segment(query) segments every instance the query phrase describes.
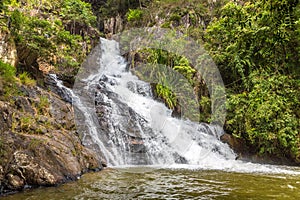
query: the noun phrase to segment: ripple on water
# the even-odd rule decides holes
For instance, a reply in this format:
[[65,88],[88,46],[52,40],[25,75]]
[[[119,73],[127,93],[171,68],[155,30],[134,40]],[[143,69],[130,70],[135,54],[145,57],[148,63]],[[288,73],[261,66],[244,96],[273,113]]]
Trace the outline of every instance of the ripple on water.
[[3,200],[15,200],[19,199],[32,200],[48,199],[46,200],[69,199],[81,200],[106,199],[112,200],[117,199],[182,199],[218,199],[222,200],[241,199],[283,199],[288,200],[300,199],[300,176],[296,174],[275,174],[253,173],[245,173],[229,172],[217,170],[163,169],[147,170],[143,173],[134,173],[140,171],[144,169],[139,169],[135,168],[119,169],[106,169],[101,172],[86,174],[76,182],[69,183],[53,188],[43,188],[30,190],[14,195],[3,197]]

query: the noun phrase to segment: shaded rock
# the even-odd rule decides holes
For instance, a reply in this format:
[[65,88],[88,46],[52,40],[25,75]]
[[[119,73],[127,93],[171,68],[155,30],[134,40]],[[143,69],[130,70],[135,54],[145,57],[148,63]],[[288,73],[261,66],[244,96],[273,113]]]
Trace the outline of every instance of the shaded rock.
[[29,72],[33,72],[34,75],[37,71],[38,70],[37,65],[37,60],[39,55],[38,52],[31,49],[27,46],[23,45],[24,46],[18,46],[17,49],[17,53],[19,61],[23,66],[25,70]]
[[124,22],[121,16],[118,14],[117,16],[109,18],[109,19],[104,20],[104,33],[109,34],[114,34],[118,33],[122,31],[124,26]]
[[8,182],[9,186],[9,188],[15,190],[19,190],[23,188],[24,184],[24,179],[23,179],[16,175],[10,174],[8,174],[7,177]]
[[28,100],[27,98],[20,96],[19,96],[15,98],[15,104],[17,107],[17,109],[22,110],[24,112],[25,112],[29,113],[33,115],[35,112]]
[[283,157],[279,157],[268,155],[258,155],[256,152],[255,147],[252,146],[246,143],[243,139],[234,137],[234,136],[224,133],[220,138],[221,141],[228,144],[237,154],[238,155],[236,159],[245,161],[250,162],[268,164],[272,164],[281,165],[279,164],[288,165],[299,165],[299,163],[297,163],[291,159]]
[[2,77],[0,77],[0,95],[3,95],[4,94],[4,90],[3,85],[4,87]]
[[2,132],[9,130],[11,126],[12,122],[12,117],[9,105],[7,103],[0,101],[0,114],[1,112],[0,119],[0,133],[4,133]]
[[[0,180],[3,180],[4,171],[2,166],[0,164]],[[0,184],[1,186],[1,181]]]
[[54,74],[49,74],[44,77],[44,82],[47,87],[53,92],[58,95],[65,101],[69,103],[72,103],[72,99],[70,95],[69,91],[68,91],[64,88],[59,87],[57,82],[58,80],[56,75]]
[[221,141],[228,144],[230,147],[231,148],[236,152],[240,153],[244,153],[249,152],[249,148],[248,150],[247,146],[243,140],[235,137],[229,134],[225,133],[226,134],[223,134],[220,138]]

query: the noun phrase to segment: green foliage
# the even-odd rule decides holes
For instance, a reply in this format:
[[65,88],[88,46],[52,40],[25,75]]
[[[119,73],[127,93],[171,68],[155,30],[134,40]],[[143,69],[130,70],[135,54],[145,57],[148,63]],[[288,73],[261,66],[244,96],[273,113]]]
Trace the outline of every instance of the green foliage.
[[93,15],[92,9],[90,4],[80,0],[65,0],[62,2],[62,6],[61,11],[59,14],[67,21],[76,21],[82,23],[86,25],[93,26],[96,24],[96,16]]
[[[34,128],[33,127],[36,122],[35,121],[34,117],[27,115],[29,116],[22,116],[20,119],[19,125],[20,125],[21,132],[24,133],[32,134],[34,130],[33,130]],[[17,122],[12,122],[15,123],[19,123]]]
[[16,71],[15,67],[12,66],[3,62],[0,59],[0,76],[4,81],[9,82],[14,82],[15,80]]
[[155,90],[157,95],[161,98],[162,98],[165,103],[170,109],[174,109],[177,104],[177,99],[175,95],[168,87],[163,84],[157,84]]
[[[186,35],[191,36],[198,42],[203,42],[218,66],[225,82],[229,99],[227,103],[228,112],[226,127],[226,131],[244,139],[259,153],[293,157],[299,159],[299,123],[300,115],[299,106],[300,42],[300,7],[298,1],[294,0],[282,1],[278,0],[238,1],[224,1],[190,0],[186,1],[178,0],[154,1],[143,0],[139,1],[131,0],[107,0],[94,3],[101,6],[92,8],[98,15],[98,22],[113,16],[126,14],[128,25],[139,26],[153,25],[159,21],[159,26],[169,28],[176,28]],[[10,17],[10,30],[18,47],[25,46],[38,53],[41,60],[62,68],[78,69],[87,52],[82,47],[91,44],[81,30],[88,30],[87,26],[94,25],[96,20],[92,13],[90,5],[80,0],[55,1],[42,1],[38,6],[32,1],[10,1],[6,0],[0,2],[0,10]],[[204,121],[210,121],[211,103],[205,84],[185,57],[159,49],[147,49],[139,52],[147,63],[160,64],[181,74],[193,88],[199,100],[200,112],[200,117],[192,114]],[[191,105],[187,102],[180,102],[181,98],[170,85],[163,73],[159,83],[155,85],[155,92],[165,103],[169,108],[176,109],[180,104]],[[10,87],[15,79],[15,72],[13,67],[0,63],[0,86]],[[42,96],[40,104],[47,108],[47,99]],[[177,81],[175,86],[189,87]],[[23,83],[28,79],[27,75],[22,75]],[[40,107],[39,113],[42,114],[46,111]],[[36,9],[40,12],[32,15]],[[154,16],[158,16],[160,20],[156,20]],[[26,119],[23,124],[26,129]],[[1,19],[6,25],[7,21]]]
[[180,58],[174,61],[175,67],[174,65],[173,69],[180,73],[186,78],[187,78],[190,83],[193,84],[193,76],[195,75],[196,71],[195,69],[191,67],[188,60],[184,57],[180,57]]
[[196,71],[190,64],[187,58],[177,55],[174,53],[168,52],[164,50],[160,49],[145,49],[147,50],[142,50],[139,52],[143,54],[147,57],[147,61],[148,63],[161,64],[170,67],[181,74],[192,84],[193,84],[193,76],[195,75]]
[[144,7],[150,3],[152,1],[150,0],[138,0],[140,1],[134,0],[125,0],[127,1],[121,0],[107,0],[107,1],[100,2],[102,1],[95,3],[98,5],[95,5],[96,10],[95,11],[100,19],[106,19],[114,16],[121,15],[121,16],[126,14],[127,13],[129,9],[135,9],[139,8]]
[[31,87],[36,85],[36,81],[34,79],[30,78],[30,75],[26,72],[21,73],[19,76],[19,80],[20,78],[21,83],[27,86]]
[[171,15],[169,20],[172,21],[178,21],[178,23],[181,19],[181,17],[178,13],[174,13]]
[[226,85],[229,93],[227,122],[226,127],[227,131],[232,133],[237,137],[243,138],[258,153],[289,157],[299,160],[300,155],[299,146],[299,105],[299,63],[299,33],[295,30],[299,29],[298,21],[300,16],[299,9],[300,7],[298,2],[293,0],[289,1],[269,0],[264,1],[249,1],[242,5],[234,2],[230,2],[223,7],[220,17],[215,19],[208,27],[205,35],[206,45],[218,65]]
[[287,76],[283,75],[270,75],[267,73],[256,72],[252,74],[252,79],[253,89],[249,92],[244,92],[240,94],[232,94],[229,99],[228,104],[229,117],[227,123],[227,129],[238,137],[246,138],[253,147],[261,154],[265,153],[274,154],[281,156],[290,156],[295,157],[299,156],[299,147],[300,143],[299,132],[299,115],[295,109],[300,107],[299,98],[300,96],[298,92],[300,88],[300,84],[291,79]]
[[10,18],[11,22],[11,30],[12,34],[16,37],[18,43],[20,39],[21,41],[20,35],[18,35],[19,31],[21,30],[22,24],[23,23],[25,18],[24,17],[22,13],[18,10],[14,10],[11,14]]
[[[139,54],[147,58],[147,63],[153,63],[152,67],[150,72],[147,73],[151,74],[158,73],[159,84],[156,85],[155,90],[157,96],[162,99],[165,103],[170,109],[174,109],[178,104],[178,98],[172,90],[172,86],[174,88],[177,84],[177,89],[185,87],[190,87],[194,86],[194,76],[196,72],[194,68],[190,66],[188,59],[182,56],[179,56],[174,53],[168,52],[164,50],[160,49],[145,49],[139,51]],[[165,73],[155,67],[160,65],[167,68],[171,68],[175,71],[172,73],[165,71],[170,74],[163,74]],[[181,76],[177,75],[177,76],[176,80],[172,80],[171,74],[177,74],[174,72],[178,72]],[[181,81],[177,79],[185,79],[188,81]],[[190,85],[182,85],[188,83]],[[184,96],[179,98],[185,98]],[[196,116],[197,120],[198,122],[198,118]]]
[[2,1],[0,3],[0,12],[2,12],[3,11],[5,7]]
[[44,142],[44,140],[35,138],[32,138],[30,141],[29,146],[28,144],[28,149],[30,149],[34,151],[35,150],[41,146]]
[[[87,54],[89,49],[91,49],[92,37],[88,37],[86,32],[90,31],[92,26],[96,25],[96,17],[93,15],[91,5],[80,0],[68,0],[66,1],[56,0],[51,3],[48,1],[42,1],[37,4],[33,1],[20,2],[6,1],[4,3],[9,9],[4,12],[9,18],[10,30],[17,47],[23,51],[28,51],[32,54],[36,54],[39,61],[47,63],[62,70],[75,73],[77,71]],[[20,62],[24,62],[22,59]]]
[[200,112],[200,121],[205,122],[211,122],[211,99],[209,97],[203,96],[202,96],[199,102]]
[[129,10],[126,15],[127,17],[127,21],[130,22],[135,22],[141,19],[143,14],[143,11],[139,9],[129,9]]
[[222,16],[209,26],[207,30],[206,39],[208,41],[207,45],[224,75],[224,80],[228,83],[236,81],[236,86],[242,90],[250,87],[248,77],[252,71],[259,70],[267,70],[283,72],[290,72],[295,70],[299,59],[299,55],[295,48],[300,43],[297,40],[295,32],[295,19],[297,19],[295,12],[296,7],[284,1],[275,3],[281,6],[277,8],[273,7],[271,1],[257,1],[247,3],[243,6],[230,1],[222,10]]
[[38,114],[43,115],[47,115],[49,111],[50,105],[50,103],[47,96],[40,96],[40,100],[37,106],[37,108]]
[[[212,12],[209,1],[185,1],[171,0],[169,1],[156,1],[149,7],[151,15],[142,16],[142,20],[148,22],[152,21],[148,16],[158,16],[161,22],[160,27],[175,28],[201,42],[202,38],[206,48],[218,66],[226,86],[229,99],[227,103],[228,112],[226,126],[226,131],[244,139],[258,153],[289,157],[300,161],[299,125],[300,113],[299,109],[300,71],[299,65],[300,59],[300,6],[297,0],[282,1],[276,0],[243,1],[243,3],[234,1],[219,1],[213,4],[215,8]],[[148,63],[161,64],[174,69],[185,77],[198,93],[200,110],[200,119],[204,121],[215,120],[210,118],[211,104],[207,91],[202,89],[206,85],[199,80],[199,76],[185,58],[159,49],[149,50],[140,52]],[[172,90],[164,84],[157,85],[155,89],[160,91],[161,99],[168,99],[172,106]],[[188,18],[189,28],[185,27],[180,23]],[[177,101],[181,98],[176,96]],[[213,22],[207,24],[208,20]],[[180,102],[176,102],[177,107]],[[218,9],[223,5],[222,9]]]
[[15,78],[16,71],[15,67],[12,66],[8,64],[4,63],[0,60],[0,100],[11,100],[12,95],[16,94],[17,93],[16,84],[16,76]]

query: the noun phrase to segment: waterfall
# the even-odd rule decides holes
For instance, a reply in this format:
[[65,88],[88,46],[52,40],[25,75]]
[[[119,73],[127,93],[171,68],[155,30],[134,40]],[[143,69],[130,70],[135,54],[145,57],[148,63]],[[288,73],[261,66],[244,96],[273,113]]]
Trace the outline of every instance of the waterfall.
[[84,145],[89,146],[99,152],[99,156],[104,157],[108,164],[112,166],[129,165],[171,165],[177,163],[212,166],[218,165],[222,166],[224,162],[235,160],[236,155],[228,146],[220,141],[219,138],[223,133],[222,128],[218,126],[192,122],[188,120],[178,119],[171,116],[172,111],[165,106],[164,104],[153,99],[151,88],[150,84],[140,80],[128,70],[126,61],[120,54],[118,43],[112,40],[101,39],[101,46],[96,47],[101,54],[100,59],[95,60],[99,69],[97,69],[83,78],[79,80],[80,86],[72,90],[67,88],[53,75],[50,76],[55,80],[57,85],[63,92],[62,93],[70,96],[77,116],[77,127],[82,137],[82,141]]

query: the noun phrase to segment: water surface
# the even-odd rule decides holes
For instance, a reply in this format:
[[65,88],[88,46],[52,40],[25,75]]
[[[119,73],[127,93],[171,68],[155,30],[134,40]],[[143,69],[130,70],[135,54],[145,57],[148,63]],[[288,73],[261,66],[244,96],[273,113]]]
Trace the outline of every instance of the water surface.
[[41,188],[25,191],[11,196],[3,197],[3,200],[15,200],[19,199],[32,200],[38,200],[43,199],[47,200],[66,199],[73,199],[77,200],[90,199],[226,199],[287,199],[300,199],[300,175],[298,175],[299,169],[295,168],[289,168],[288,171],[295,172],[290,174],[254,173],[242,173],[217,170],[210,170],[175,168],[163,169],[148,167],[124,167],[122,168],[114,168],[106,169],[100,172],[85,174],[80,180],[62,185],[58,187],[46,188]]

